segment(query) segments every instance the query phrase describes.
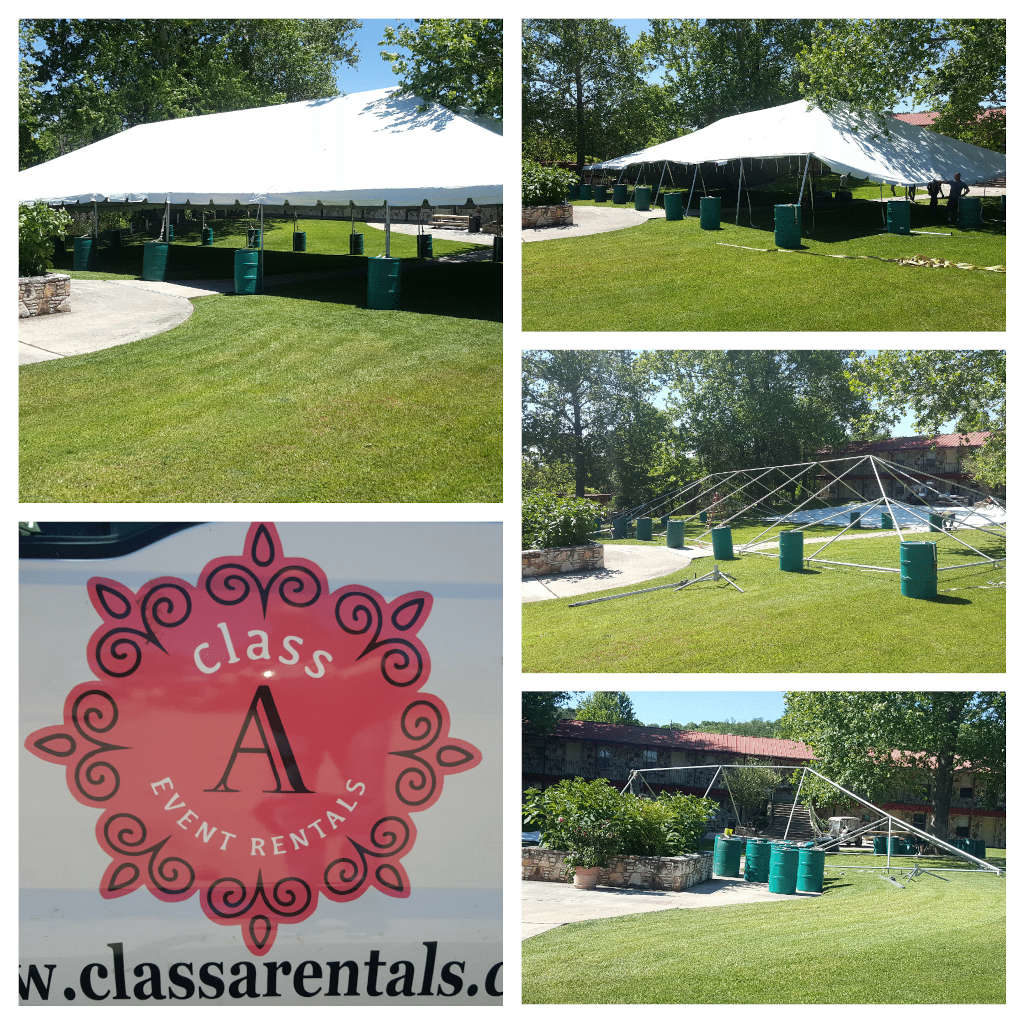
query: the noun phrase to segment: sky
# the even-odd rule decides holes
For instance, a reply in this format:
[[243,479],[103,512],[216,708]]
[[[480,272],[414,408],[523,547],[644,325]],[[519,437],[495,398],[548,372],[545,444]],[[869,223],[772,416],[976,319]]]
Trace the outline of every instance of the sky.
[[355,69],[344,65],[336,72],[335,79],[339,89],[345,93],[373,90],[385,88],[397,85],[398,81],[391,69],[391,65],[381,58],[378,44],[383,37],[384,29],[387,25],[397,25],[401,19],[361,19],[363,27],[357,31],[353,37],[358,46],[359,56],[359,64]]
[[692,691],[627,691],[633,704],[637,717],[644,723],[666,723],[674,720],[683,723],[706,720],[725,721],[744,721],[756,718],[771,720],[779,718],[784,712],[783,693],[770,691],[716,691],[712,692]]

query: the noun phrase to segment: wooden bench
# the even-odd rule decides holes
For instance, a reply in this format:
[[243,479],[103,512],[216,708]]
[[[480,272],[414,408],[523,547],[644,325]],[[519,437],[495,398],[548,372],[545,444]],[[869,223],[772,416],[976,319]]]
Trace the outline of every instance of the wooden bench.
[[469,229],[470,219],[469,215],[453,215],[433,214],[431,220],[432,226],[440,228]]

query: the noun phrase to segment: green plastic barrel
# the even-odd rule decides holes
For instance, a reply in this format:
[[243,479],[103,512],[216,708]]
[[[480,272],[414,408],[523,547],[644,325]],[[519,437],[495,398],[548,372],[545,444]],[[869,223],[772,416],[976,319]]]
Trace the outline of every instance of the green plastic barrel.
[[428,234],[420,234],[416,236],[417,238],[417,257],[423,259],[432,258],[433,254],[432,249],[432,235]]
[[762,840],[748,839],[745,848],[744,877],[747,881],[765,883],[769,878],[770,861],[772,845]]
[[801,207],[796,204],[775,204],[774,209],[775,226],[774,237],[775,245],[780,248],[789,249],[795,249],[800,248],[802,235],[801,222]]
[[258,249],[260,246],[261,236],[261,232],[259,228],[247,228],[247,247],[251,249],[254,248]]
[[942,532],[944,516],[940,513],[931,512],[928,514],[929,532]]
[[650,185],[637,185],[634,190],[634,209],[638,211],[648,211],[650,208],[650,203],[652,190]]
[[887,233],[909,235],[911,230],[910,223],[910,211],[911,203],[907,201],[890,201],[886,204],[886,225]]
[[880,515],[882,529],[890,530],[893,529],[894,525],[892,516],[888,513],[883,512]]
[[713,196],[705,196],[700,199],[700,228],[706,230],[716,230],[720,229],[721,213],[721,197]]
[[884,855],[886,851],[886,844],[887,840],[885,836],[873,836],[873,851],[874,855]]
[[717,835],[715,841],[713,863],[713,872],[717,875],[727,877],[740,877],[740,863],[745,841],[738,838],[721,835]]
[[960,199],[958,211],[958,226],[962,229],[974,229],[982,226],[982,215],[981,198],[977,196],[965,196]]
[[802,892],[821,893],[823,888],[825,861],[825,852],[821,850],[806,847],[800,849],[798,855],[797,890]]
[[650,517],[641,517],[637,519],[636,539],[642,541],[650,541],[652,538],[652,521]]
[[572,201],[579,198],[579,184],[576,183],[569,186],[567,197],[568,201]]
[[399,308],[400,288],[400,261],[394,258],[376,257],[368,261],[367,300],[367,307],[371,309],[391,310]]
[[175,239],[175,233],[174,224],[168,225],[167,240],[169,242],[173,242]]
[[234,279],[235,293],[241,295],[255,295],[259,290],[259,250],[252,248],[234,250]]
[[142,279],[149,281],[162,281],[166,280],[169,251],[169,244],[161,241],[149,241],[144,244],[143,249]]
[[609,195],[609,191],[607,185],[593,185],[593,197],[595,202],[604,202],[608,201]]
[[362,255],[364,252],[364,237],[363,233],[351,233],[349,237],[349,253],[355,255]]
[[889,837],[889,853],[894,856],[903,855],[905,852],[904,841],[901,837],[895,836]]
[[713,553],[715,559],[720,560],[730,560],[734,558],[731,527],[727,526],[718,527],[712,528],[711,533]]
[[779,844],[772,844],[769,867],[769,892],[783,894],[792,894],[796,893],[799,856],[799,852],[794,846]]
[[293,240],[293,252],[307,252],[307,235],[305,231],[293,231],[292,242]]
[[857,529],[861,528],[862,511],[857,510],[849,512],[849,523],[851,529]]
[[937,556],[935,543],[928,541],[901,541],[900,549],[901,594],[907,597],[925,599],[934,599],[937,595]]
[[972,848],[967,851],[971,853],[976,857],[983,859],[986,857],[986,842],[982,839],[972,839]]
[[503,236],[497,234],[494,238],[492,254],[492,262],[503,262]]
[[707,523],[707,511],[700,511],[699,516],[700,521],[703,525]]
[[785,530],[780,533],[779,540],[779,548],[780,570],[787,572],[801,572],[803,568],[803,530]]
[[89,270],[94,268],[95,245],[93,237],[74,237],[73,264],[73,270]]
[[618,517],[612,520],[612,535],[613,539],[625,539],[627,535],[629,520],[625,517]]
[[581,200],[589,200],[593,198],[593,187],[589,184],[585,183],[581,183],[579,187],[579,194],[578,198]]
[[671,221],[683,220],[683,194],[680,192],[669,192],[664,194],[664,207],[666,220]]
[[214,239],[214,233],[212,227],[207,227],[202,230],[201,239],[201,244],[204,246],[212,246]]
[[613,186],[612,193],[613,202],[617,204],[625,204],[628,199],[628,187],[626,183],[618,183]]
[[669,548],[685,548],[685,523],[680,520],[669,520],[666,530],[666,543]]

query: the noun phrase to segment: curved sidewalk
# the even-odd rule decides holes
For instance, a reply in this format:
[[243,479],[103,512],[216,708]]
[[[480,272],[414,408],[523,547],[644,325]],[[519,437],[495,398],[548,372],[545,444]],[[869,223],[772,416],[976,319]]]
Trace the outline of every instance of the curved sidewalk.
[[611,207],[573,206],[574,224],[565,226],[523,229],[521,238],[524,243],[562,238],[577,237],[625,229],[656,218],[664,218],[664,210],[657,209],[641,212],[626,208]]

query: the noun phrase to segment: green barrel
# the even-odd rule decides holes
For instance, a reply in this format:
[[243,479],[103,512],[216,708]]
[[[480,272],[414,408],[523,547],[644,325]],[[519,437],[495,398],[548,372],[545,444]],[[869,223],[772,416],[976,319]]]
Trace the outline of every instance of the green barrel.
[[718,527],[712,528],[711,533],[713,553],[715,559],[722,560],[730,560],[734,558],[731,527],[727,526]]
[[143,253],[142,280],[151,281],[162,281],[166,280],[169,251],[169,243],[160,241],[149,241],[144,244]]
[[886,851],[886,836],[873,836],[873,851],[874,855],[884,855]]
[[960,199],[958,211],[958,226],[962,229],[973,229],[982,226],[982,215],[981,198],[977,196],[965,196]]
[[94,257],[96,249],[93,238],[88,236],[74,238],[73,265],[73,270],[89,270],[94,268]]
[[652,190],[650,185],[637,185],[634,190],[634,209],[638,211],[648,211],[650,208],[650,203]]
[[[260,248],[261,232],[259,228],[247,228],[247,248]],[[173,241],[173,233],[171,237]]]
[[497,234],[494,238],[492,256],[492,262],[503,262],[503,236]]
[[766,841],[748,838],[745,849],[744,876],[747,881],[764,883],[768,881],[772,845]]
[[202,228],[201,239],[201,244],[204,246],[212,246],[214,239],[214,233],[212,227]]
[[801,572],[803,568],[803,530],[785,530],[780,532],[779,541],[779,548],[780,570],[787,572]]
[[721,213],[721,197],[713,196],[705,196],[700,199],[700,227],[705,230],[716,230],[720,229]]
[[802,892],[821,893],[823,888],[825,861],[825,851],[806,847],[800,849],[798,856],[797,889]]
[[417,257],[423,259],[432,258],[433,254],[432,249],[432,234],[419,234],[417,237]]
[[252,295],[257,294],[259,287],[259,250],[252,248],[234,250],[234,279],[235,293],[241,295]]
[[660,527],[663,532],[667,531],[668,524],[670,520],[670,515],[665,515],[660,518]]
[[929,599],[937,597],[937,556],[935,543],[928,541],[901,541],[900,549],[901,595],[913,598]]
[[307,235],[305,231],[293,231],[292,239],[294,252],[307,252]]
[[612,535],[613,539],[625,539],[627,535],[629,520],[625,517],[619,517],[612,520]]
[[578,198],[581,200],[589,200],[593,198],[593,189],[592,185],[585,183],[581,183],[579,186],[579,194]]
[[857,529],[861,528],[862,511],[857,510],[849,512],[849,523],[851,529]]
[[167,241],[172,243],[175,239],[175,233],[174,224],[168,225]]
[[977,857],[983,859],[986,857],[986,842],[982,839],[972,839],[972,848],[967,851]]
[[579,184],[576,183],[569,186],[569,189],[567,194],[567,198],[570,202],[579,198]]
[[683,194],[680,192],[669,192],[664,194],[664,207],[666,220],[671,221],[683,220]]
[[593,197],[596,202],[604,202],[608,201],[609,195],[608,187],[604,185],[593,185]]
[[626,183],[618,183],[613,186],[612,193],[613,202],[617,204],[625,204],[628,199],[628,187]]
[[940,513],[931,512],[928,514],[929,532],[942,532],[943,522],[944,516]]
[[394,258],[376,257],[368,261],[367,300],[367,307],[371,309],[391,310],[399,308],[400,286],[400,261]]
[[883,512],[880,515],[882,529],[890,530],[894,528],[893,518],[889,513]]
[[685,548],[685,523],[680,520],[669,520],[666,530],[666,543],[668,547],[675,548]]
[[911,233],[910,220],[910,211],[911,203],[907,201],[890,201],[886,204],[886,228],[888,233],[907,235]]
[[793,846],[778,844],[772,844],[769,867],[769,892],[783,894],[795,894],[797,886],[797,876],[799,857],[799,851]]
[[355,255],[362,255],[364,252],[364,237],[363,233],[351,233],[349,237],[349,253]]
[[637,519],[636,539],[642,541],[650,541],[652,538],[652,521],[650,517],[641,517]]
[[701,523],[706,525],[707,521],[707,512],[702,510],[699,514],[699,518]]
[[801,207],[796,204],[775,204],[774,209],[775,226],[774,237],[775,245],[780,248],[789,249],[796,249],[800,247],[802,234],[801,223]]
[[738,838],[718,835],[715,840],[713,863],[713,872],[717,875],[727,877],[740,877],[740,863],[745,841]]

